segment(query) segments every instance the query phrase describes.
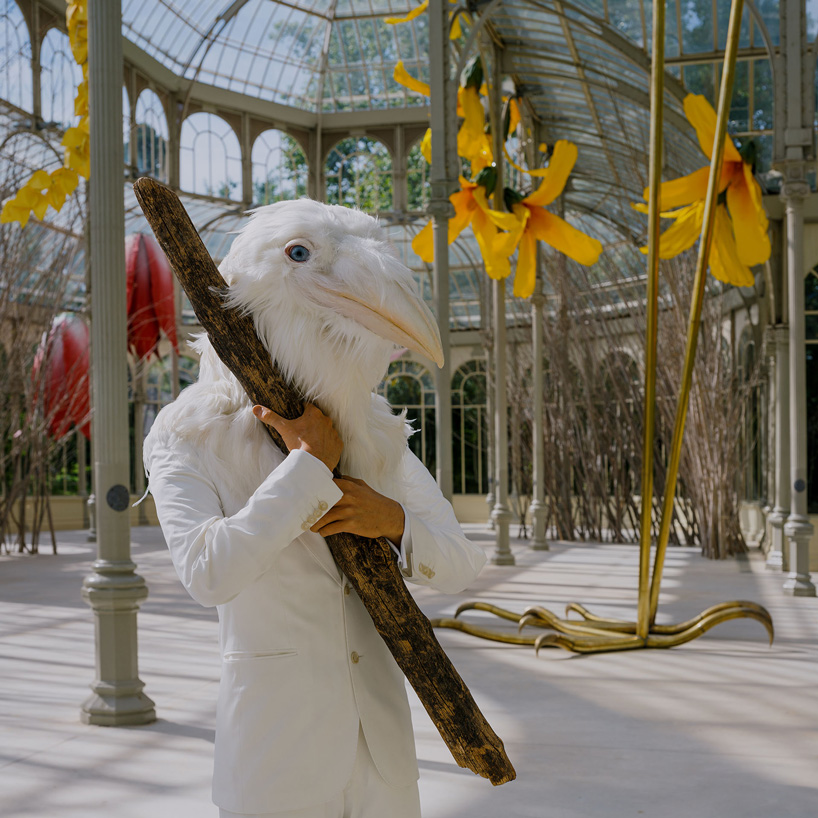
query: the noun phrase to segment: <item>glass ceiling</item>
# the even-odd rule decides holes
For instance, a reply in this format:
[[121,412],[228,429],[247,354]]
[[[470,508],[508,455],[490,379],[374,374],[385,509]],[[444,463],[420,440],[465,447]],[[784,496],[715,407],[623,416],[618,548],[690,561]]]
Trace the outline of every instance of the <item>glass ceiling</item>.
[[418,4],[410,0],[198,0],[122,0],[123,34],[179,76],[305,110],[338,111],[426,105],[426,100],[396,84],[391,74],[400,59],[414,75],[427,75],[428,36],[425,16],[401,26],[386,25],[383,17],[404,15]]
[[[180,77],[314,113],[427,106],[427,99],[394,83],[391,73],[400,59],[412,75],[428,81],[428,15],[397,26],[386,25],[384,17],[404,15],[419,5],[419,0],[122,0],[123,35]],[[570,220],[611,246],[623,238],[632,243],[643,238],[647,221],[630,207],[645,186],[645,154],[648,138],[651,3],[647,0],[473,0],[467,5],[490,16],[491,33],[504,49],[504,68],[541,124],[541,140],[551,144],[564,137],[578,144],[579,157],[564,198]],[[666,177],[688,172],[707,163],[682,113],[681,100],[689,90],[716,99],[730,0],[667,0]],[[773,91],[769,52],[779,44],[779,0],[756,0],[746,5],[730,130],[741,139],[751,136],[761,141],[761,170],[770,166],[773,120]],[[184,199],[215,258],[223,256],[242,217],[235,203]],[[473,325],[480,302],[476,283],[461,274],[452,295],[465,303],[461,317],[452,316],[455,326]],[[479,255],[466,239],[453,250],[452,269],[479,269]],[[396,245],[406,247],[420,224],[403,225],[407,215],[393,214],[399,226],[390,226]],[[818,34],[818,0],[806,0],[807,38],[812,42]],[[128,199],[129,232],[140,228],[135,204]],[[405,249],[409,265],[423,278],[426,268]]]

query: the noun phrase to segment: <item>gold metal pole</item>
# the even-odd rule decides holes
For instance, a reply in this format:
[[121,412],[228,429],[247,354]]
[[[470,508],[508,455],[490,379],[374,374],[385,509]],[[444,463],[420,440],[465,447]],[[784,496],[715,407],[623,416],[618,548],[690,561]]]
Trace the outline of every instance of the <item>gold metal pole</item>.
[[[700,325],[718,196],[718,185],[721,175],[727,122],[732,94],[743,7],[743,0],[732,0],[722,77],[718,105],[715,143],[713,147],[708,184],[690,314],[681,388],[678,399],[665,489],[659,538],[657,545],[650,591],[650,624],[655,621],[659,594],[673,511],[676,485]],[[655,201],[651,191],[651,207]]]
[[648,249],[646,308],[644,419],[641,489],[640,561],[639,568],[637,623],[637,636],[645,640],[649,630],[649,586],[653,496],[653,465],[655,413],[657,332],[660,223],[660,191],[663,161],[664,57],[665,33],[665,0],[653,0],[653,26],[651,80],[651,109],[650,132]]

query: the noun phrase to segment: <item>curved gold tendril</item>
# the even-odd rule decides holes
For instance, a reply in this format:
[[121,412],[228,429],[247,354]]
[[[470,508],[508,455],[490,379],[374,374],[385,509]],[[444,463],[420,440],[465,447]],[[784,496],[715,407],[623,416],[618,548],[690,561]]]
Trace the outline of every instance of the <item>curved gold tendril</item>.
[[464,612],[470,610],[475,610],[487,612],[504,619],[518,623],[522,615],[499,607],[491,604],[479,601],[473,601],[461,604],[455,611],[454,617],[457,618]]
[[477,627],[454,618],[443,618],[431,620],[431,624],[433,628],[445,628],[457,630],[482,639],[511,644],[530,646],[535,644],[535,637],[525,637],[512,633],[505,633],[493,631],[485,628]]

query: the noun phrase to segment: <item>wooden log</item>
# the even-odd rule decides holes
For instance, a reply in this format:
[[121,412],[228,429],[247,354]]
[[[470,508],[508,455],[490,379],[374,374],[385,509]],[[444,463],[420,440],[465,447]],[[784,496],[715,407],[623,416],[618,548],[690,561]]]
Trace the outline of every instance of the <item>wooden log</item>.
[[[327,544],[339,568],[359,594],[378,631],[423,704],[458,764],[499,785],[517,777],[502,743],[477,706],[469,690],[439,644],[430,624],[407,589],[386,539],[372,540],[347,533],[327,537]],[[234,374],[253,402],[266,406],[287,418],[297,417],[304,410],[301,398],[286,382],[257,335],[251,317],[224,306],[223,294],[227,287],[175,192],[151,179],[141,177],[133,187],[143,211],[219,357]],[[286,453],[282,438],[267,426],[277,445]]]

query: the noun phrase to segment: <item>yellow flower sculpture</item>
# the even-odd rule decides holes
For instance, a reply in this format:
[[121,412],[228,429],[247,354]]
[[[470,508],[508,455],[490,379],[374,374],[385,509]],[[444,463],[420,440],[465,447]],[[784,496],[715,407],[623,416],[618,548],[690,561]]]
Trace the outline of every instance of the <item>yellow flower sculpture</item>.
[[[498,279],[505,278],[510,274],[509,253],[503,254],[499,240],[504,234],[499,233],[498,227],[509,231],[517,225],[517,218],[513,215],[491,210],[488,204],[486,188],[461,176],[460,178],[461,190],[451,195],[450,200],[455,210],[455,215],[448,223],[448,243],[451,244],[467,226],[471,225],[481,253],[487,273],[491,278]],[[412,248],[423,261],[431,264],[434,258],[433,229],[431,220],[417,235],[412,242]]]
[[[762,205],[761,190],[753,175],[752,161],[744,158],[726,134],[722,170],[718,188],[720,196],[716,211],[710,262],[711,273],[719,280],[739,286],[752,286],[754,280],[750,267],[767,261],[771,251],[767,218]],[[701,233],[709,171],[707,166],[687,176],[661,184],[660,205],[663,218],[673,219],[675,223],[660,236],[659,256],[665,259],[672,258],[693,246]],[[696,131],[701,149],[710,159],[715,141],[716,113],[704,96],[689,94],[684,101],[685,114]],[[641,212],[647,212],[647,206],[641,203],[635,206]],[[643,196],[647,201],[649,193],[646,187]]]
[[[395,25],[411,21],[425,13],[428,8],[429,0],[424,0],[421,4],[403,17],[393,17],[385,18],[385,22],[390,25]],[[450,40],[455,40],[461,38],[462,32],[458,13],[452,23],[449,36]],[[458,0],[449,0],[450,4],[455,4]]]
[[548,167],[536,174],[543,177],[539,187],[529,195],[511,204],[516,223],[510,231],[498,238],[496,250],[500,255],[509,256],[519,247],[514,287],[514,295],[525,299],[533,293],[536,275],[536,241],[543,241],[584,266],[594,264],[602,251],[602,245],[597,239],[589,237],[546,209],[562,192],[578,156],[576,144],[561,140],[556,143]]
[[74,107],[76,115],[81,117],[79,125],[67,129],[61,144],[65,147],[64,166],[48,173],[44,170],[37,170],[25,185],[20,188],[15,196],[4,203],[0,216],[0,223],[18,222],[24,228],[32,214],[39,220],[43,219],[49,205],[58,212],[67,198],[78,186],[78,177],[89,178],[90,172],[87,66],[87,0],[75,0],[67,4],[66,21],[73,58],[82,67],[83,79],[78,88]]

